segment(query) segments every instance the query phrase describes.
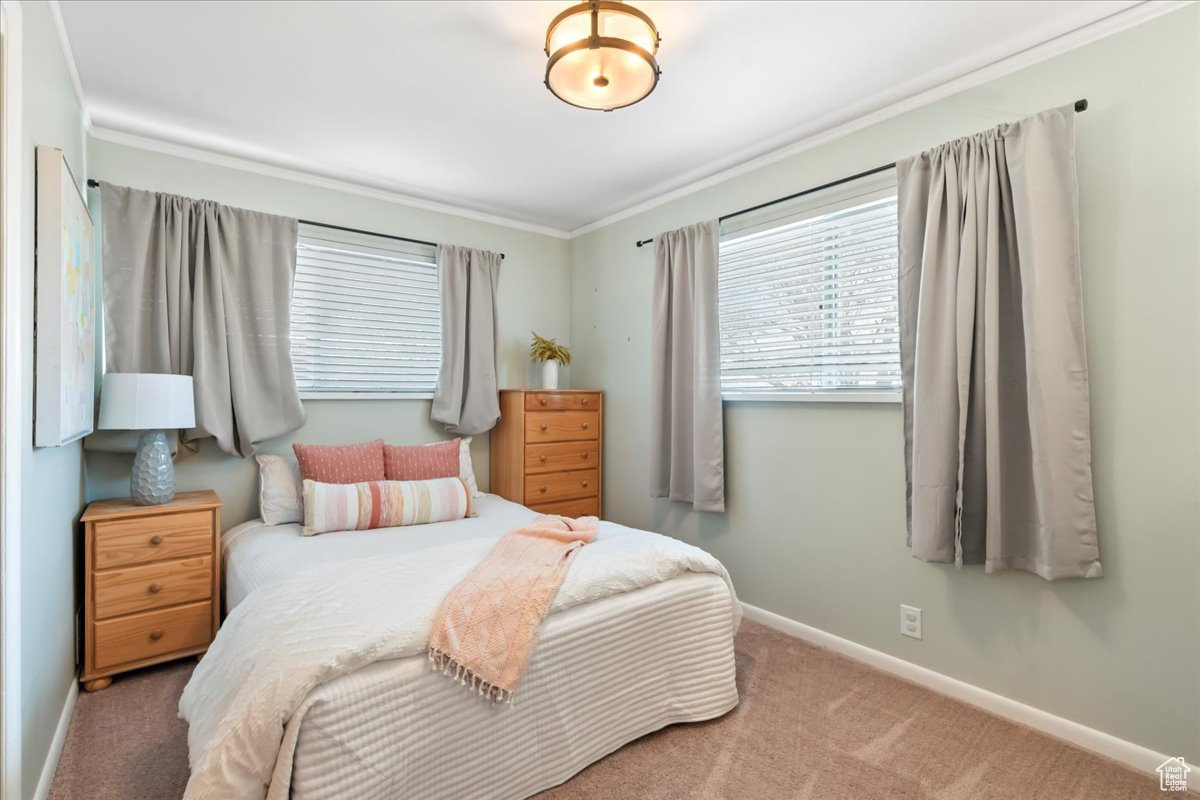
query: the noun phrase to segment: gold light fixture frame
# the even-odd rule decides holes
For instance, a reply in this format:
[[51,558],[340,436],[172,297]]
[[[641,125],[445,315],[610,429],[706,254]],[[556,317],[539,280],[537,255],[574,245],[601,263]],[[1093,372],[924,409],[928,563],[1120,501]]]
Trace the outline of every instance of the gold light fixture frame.
[[[646,13],[619,0],[587,0],[564,10],[553,19],[547,29],[544,51],[548,58],[544,79],[545,87],[559,99],[573,107],[606,112],[628,107],[640,102],[653,93],[658,84],[661,72],[656,59],[661,37],[653,21]],[[554,90],[549,81],[551,70],[564,57],[581,49],[614,48],[634,54],[645,61],[652,69],[654,80],[649,90],[638,99],[624,105],[601,109],[580,105],[569,100]],[[599,18],[601,10],[620,13],[636,17],[647,25],[653,34],[653,51],[649,51],[631,41],[622,38],[601,36],[599,32]],[[550,44],[555,28],[563,21],[585,11],[591,15],[591,27],[589,36],[564,45],[551,53]]]

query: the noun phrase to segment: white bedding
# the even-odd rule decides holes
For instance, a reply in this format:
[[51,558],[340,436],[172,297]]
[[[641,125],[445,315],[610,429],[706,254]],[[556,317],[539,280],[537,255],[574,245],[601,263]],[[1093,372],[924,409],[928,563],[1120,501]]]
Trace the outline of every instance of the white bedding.
[[[736,703],[732,639],[740,614],[723,570],[708,555],[675,541],[604,523],[601,538],[625,540],[608,551],[627,550],[618,583],[636,575],[626,586],[589,594],[585,587],[597,584],[605,549],[589,547],[594,558],[574,563],[556,608],[543,626],[542,639],[513,708],[497,708],[479,701],[443,676],[429,671],[424,657],[411,649],[393,649],[395,655],[299,689],[303,700],[283,716],[272,757],[269,797],[362,798],[521,798],[561,782],[591,762],[634,738],[671,723],[718,717]],[[255,590],[274,585],[230,621],[243,628],[263,597],[284,594],[318,574],[366,575],[379,564],[420,570],[460,552],[463,561],[475,561],[501,533],[533,517],[535,512],[494,497],[481,499],[479,520],[301,538],[297,526],[242,525],[225,537],[229,606],[238,607]],[[265,616],[275,620],[223,655],[219,639],[184,696],[190,703],[192,759],[221,737],[235,739],[239,760],[253,742],[225,713],[238,685],[253,678],[249,665],[265,659],[291,664],[270,649],[309,650],[306,634],[265,644],[262,652],[251,652],[258,637],[272,637],[281,605]],[[280,669],[271,693],[291,679],[292,669]],[[663,553],[692,564],[672,572]],[[335,662],[352,656],[353,647],[337,645]],[[631,557],[638,546],[647,557]],[[229,796],[196,791],[194,796]]]
[[253,590],[295,573],[330,562],[418,551],[437,545],[495,536],[498,528],[501,533],[528,522],[537,516],[536,512],[495,495],[484,495],[474,500],[478,517],[447,522],[398,528],[340,532],[303,538],[299,523],[268,526],[256,519],[227,531],[222,538],[225,575],[225,602],[227,611],[231,611]]

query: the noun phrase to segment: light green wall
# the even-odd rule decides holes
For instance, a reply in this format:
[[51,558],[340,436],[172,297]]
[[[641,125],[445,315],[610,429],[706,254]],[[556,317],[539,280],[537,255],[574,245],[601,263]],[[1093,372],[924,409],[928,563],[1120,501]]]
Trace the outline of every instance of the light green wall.
[[34,280],[34,156],[36,145],[60,147],[77,178],[85,176],[85,140],[82,116],[47,2],[25,2],[21,4],[23,34],[22,59],[23,190],[21,200],[25,233],[23,241],[24,325],[21,343],[23,356],[22,441],[21,620],[22,794],[32,797],[74,676],[75,656],[74,610],[75,606],[77,521],[84,498],[82,452],[79,442],[58,448],[33,448]]
[[[500,331],[499,381],[502,388],[538,385],[526,354],[531,330],[569,342],[569,241],[244,171],[93,139],[89,142],[90,177],[133,187],[207,199],[255,210],[426,240],[480,247],[504,253],[497,299]],[[329,400],[305,402],[308,424],[293,435],[266,443],[262,452],[289,452],[291,442],[336,443],[379,437],[394,443],[432,441],[447,435],[429,421],[430,401]],[[257,515],[257,473],[254,461],[231,458],[207,443],[197,455],[176,463],[179,490],[215,488],[224,501],[223,524],[226,528]],[[87,499],[127,495],[131,456],[87,452]],[[482,489],[488,485],[488,436],[476,437],[473,456]]]
[[[673,534],[712,551],[730,568],[742,600],[1170,755],[1200,757],[1200,406],[1200,313],[1200,7],[1193,6],[585,235],[572,242],[572,340],[576,382],[606,389],[605,515],[617,521]],[[1023,573],[986,575],[979,569],[925,564],[909,557],[905,544],[902,420],[900,405],[796,404],[725,404],[729,511],[724,515],[692,513],[685,505],[648,498],[648,385],[652,252],[633,247],[636,240],[893,161],[956,137],[1083,97],[1092,105],[1078,120],[1077,153],[1087,334],[1092,394],[1095,491],[1104,579],[1051,583]],[[897,631],[900,602],[924,609],[924,641],[902,638]]]

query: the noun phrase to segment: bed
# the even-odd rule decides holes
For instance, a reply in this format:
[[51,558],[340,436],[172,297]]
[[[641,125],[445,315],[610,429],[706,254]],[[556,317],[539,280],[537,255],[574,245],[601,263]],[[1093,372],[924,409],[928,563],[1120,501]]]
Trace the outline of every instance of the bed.
[[[378,660],[316,685],[287,719],[263,796],[271,798],[524,798],[565,781],[581,769],[632,740],[670,724],[712,719],[737,705],[733,641],[741,611],[723,569],[694,567],[549,614],[536,652],[511,708],[486,703],[431,669],[424,654]],[[240,605],[322,570],[350,576],[378,563],[417,565],[435,563],[437,553],[481,553],[505,531],[534,519],[535,511],[487,494],[477,500],[477,517],[427,525],[301,537],[298,525],[243,524],[224,534],[225,605],[236,623]],[[686,548],[681,542],[603,522],[597,543],[604,539]],[[220,651],[220,637],[204,661],[235,658]],[[587,572],[582,552],[571,567]],[[196,797],[217,795],[198,791]]]

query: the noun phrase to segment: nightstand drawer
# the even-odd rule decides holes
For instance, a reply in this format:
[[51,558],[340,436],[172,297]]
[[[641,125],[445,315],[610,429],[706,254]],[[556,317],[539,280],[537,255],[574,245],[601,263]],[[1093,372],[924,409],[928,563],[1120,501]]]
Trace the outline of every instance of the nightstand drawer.
[[599,436],[599,413],[594,411],[558,411],[556,412],[530,412],[526,414],[525,425],[525,440],[527,444],[561,441],[596,440]]
[[546,514],[555,514],[574,518],[584,516],[600,516],[600,504],[598,496],[586,498],[546,503],[533,503],[529,506],[534,510]]
[[599,462],[599,443],[594,440],[589,441],[553,443],[528,445],[525,449],[524,462],[526,474],[533,474],[591,468],[595,468]]
[[599,399],[592,393],[546,392],[532,392],[525,395],[525,408],[530,411],[547,410],[595,410]]
[[211,596],[213,576],[211,555],[101,571],[95,574],[94,585],[95,599],[94,606],[96,619],[106,619],[114,616],[207,599]]
[[599,470],[592,469],[531,476],[525,479],[525,503],[531,506],[541,502],[575,498],[597,496],[599,484]]
[[211,604],[207,601],[199,603],[97,622],[94,626],[94,659],[96,668],[101,669],[152,658],[165,654],[202,648],[211,642],[213,621]]
[[213,545],[213,517],[210,512],[202,511],[149,516],[95,523],[95,567],[100,569],[188,556],[211,554]]

